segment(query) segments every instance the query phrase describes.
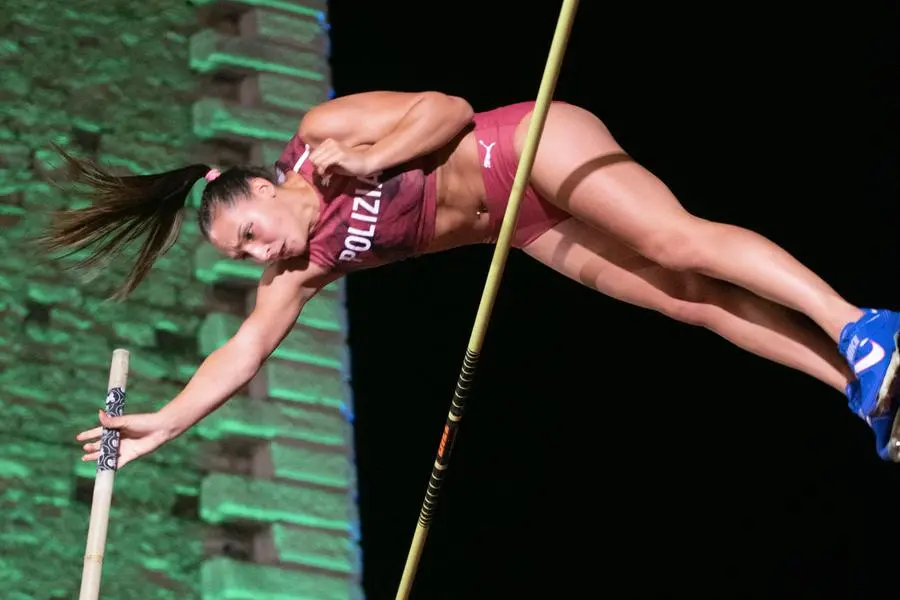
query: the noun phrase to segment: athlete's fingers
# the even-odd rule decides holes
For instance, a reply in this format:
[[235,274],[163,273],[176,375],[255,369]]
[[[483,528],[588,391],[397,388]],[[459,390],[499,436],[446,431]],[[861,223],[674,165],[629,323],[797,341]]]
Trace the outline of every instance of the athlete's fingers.
[[326,139],[322,144],[311,152],[308,159],[315,164],[317,162],[323,157],[334,153],[336,145],[331,139]]
[[101,444],[98,440],[97,442],[88,443],[83,445],[84,452],[89,453],[99,452]]
[[324,175],[329,168],[336,162],[337,158],[336,156],[325,156],[327,157],[320,158],[318,162],[314,163],[316,167],[319,174]]
[[308,158],[309,162],[313,164],[313,165],[317,165],[321,158],[325,153],[321,148],[317,148],[317,149],[311,152]]
[[99,459],[100,453],[98,452],[95,452],[83,455],[81,460],[84,462],[96,461]]
[[103,426],[84,431],[80,433],[76,436],[76,440],[80,441],[84,441],[93,439],[100,438],[102,434]]
[[112,416],[101,410],[99,413],[99,419],[103,427],[110,429],[126,429],[129,425],[134,415]]
[[310,155],[310,160],[319,161],[323,160],[329,157],[333,157],[339,153],[339,149],[333,146],[330,146],[317,149],[315,153]]

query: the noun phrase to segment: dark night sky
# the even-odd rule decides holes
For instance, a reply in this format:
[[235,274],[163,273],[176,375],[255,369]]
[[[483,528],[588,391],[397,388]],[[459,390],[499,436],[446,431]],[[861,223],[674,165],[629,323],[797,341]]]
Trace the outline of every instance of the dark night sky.
[[[611,300],[557,275],[515,250],[509,260],[469,404],[419,571],[413,598],[512,598],[529,590],[546,598],[584,597],[579,590],[616,591],[614,597],[716,593],[718,597],[794,594],[864,598],[880,584],[892,583],[900,526],[900,467],[878,461],[867,427],[847,410],[844,397],[817,382],[739,351],[714,335]],[[643,3],[582,2],[556,96],[595,111],[634,157],[666,181],[687,208],[699,216],[746,226],[776,240],[855,304],[900,308],[897,261],[898,135],[898,4],[876,0],[864,15],[844,3],[804,11],[747,2],[717,13],[676,3],[665,10]],[[394,597],[493,250],[478,246],[352,275],[348,283],[366,593],[371,600]],[[560,2],[453,2],[331,0],[334,86],[339,95],[374,89],[437,90],[465,96],[478,111],[536,96]]]

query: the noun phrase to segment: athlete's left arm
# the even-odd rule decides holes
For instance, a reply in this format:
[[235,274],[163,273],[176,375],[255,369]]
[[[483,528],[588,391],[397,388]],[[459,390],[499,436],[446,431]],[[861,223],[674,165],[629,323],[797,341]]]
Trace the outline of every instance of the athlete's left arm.
[[403,92],[374,91],[340,97],[319,105],[307,112],[300,125],[299,134],[306,142],[315,147],[327,139],[332,139],[350,148],[365,146],[366,161],[371,172],[378,172],[439,149],[451,140],[471,122],[474,112],[470,104],[465,99],[436,92],[407,93]]

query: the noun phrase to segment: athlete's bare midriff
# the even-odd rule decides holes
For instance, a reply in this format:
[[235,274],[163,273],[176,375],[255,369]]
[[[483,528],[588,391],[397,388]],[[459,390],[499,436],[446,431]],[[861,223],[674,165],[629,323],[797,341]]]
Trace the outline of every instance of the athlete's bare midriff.
[[426,252],[430,253],[466,245],[485,243],[490,238],[490,223],[484,202],[485,192],[479,161],[475,134],[469,129],[433,155],[438,164],[436,177],[437,183],[435,228],[434,237]]

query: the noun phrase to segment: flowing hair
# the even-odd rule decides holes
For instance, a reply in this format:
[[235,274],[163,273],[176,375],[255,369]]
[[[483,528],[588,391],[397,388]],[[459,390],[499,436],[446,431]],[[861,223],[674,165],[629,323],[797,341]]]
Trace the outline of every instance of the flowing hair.
[[[162,173],[137,176],[114,176],[90,161],[73,157],[58,146],[53,146],[64,160],[70,182],[87,188],[90,205],[83,208],[57,211],[48,230],[36,241],[48,252],[65,256],[86,252],[70,265],[77,269],[94,268],[105,265],[124,251],[133,242],[143,237],[135,262],[124,284],[111,297],[118,300],[126,298],[147,276],[157,259],[166,253],[177,240],[183,220],[186,201],[194,184],[209,174],[212,169],[202,164],[195,164]],[[262,178],[276,185],[274,174],[256,166],[235,166],[211,179],[204,189],[197,214],[200,231],[208,239],[214,210],[217,206],[233,204],[237,199],[251,197],[250,181],[254,178]]]
[[76,268],[94,268],[105,264],[122,253],[133,241],[143,237],[135,262],[123,285],[113,294],[113,298],[120,300],[128,296],[145,278],[158,258],[165,254],[177,240],[183,219],[186,200],[194,184],[209,173],[210,168],[200,163],[161,173],[136,176],[114,176],[92,162],[73,157],[61,148],[54,147],[65,162],[67,173],[73,183],[86,185],[91,204],[83,208],[57,211],[49,228],[37,241],[49,252],[66,256],[88,251],[73,264]]

